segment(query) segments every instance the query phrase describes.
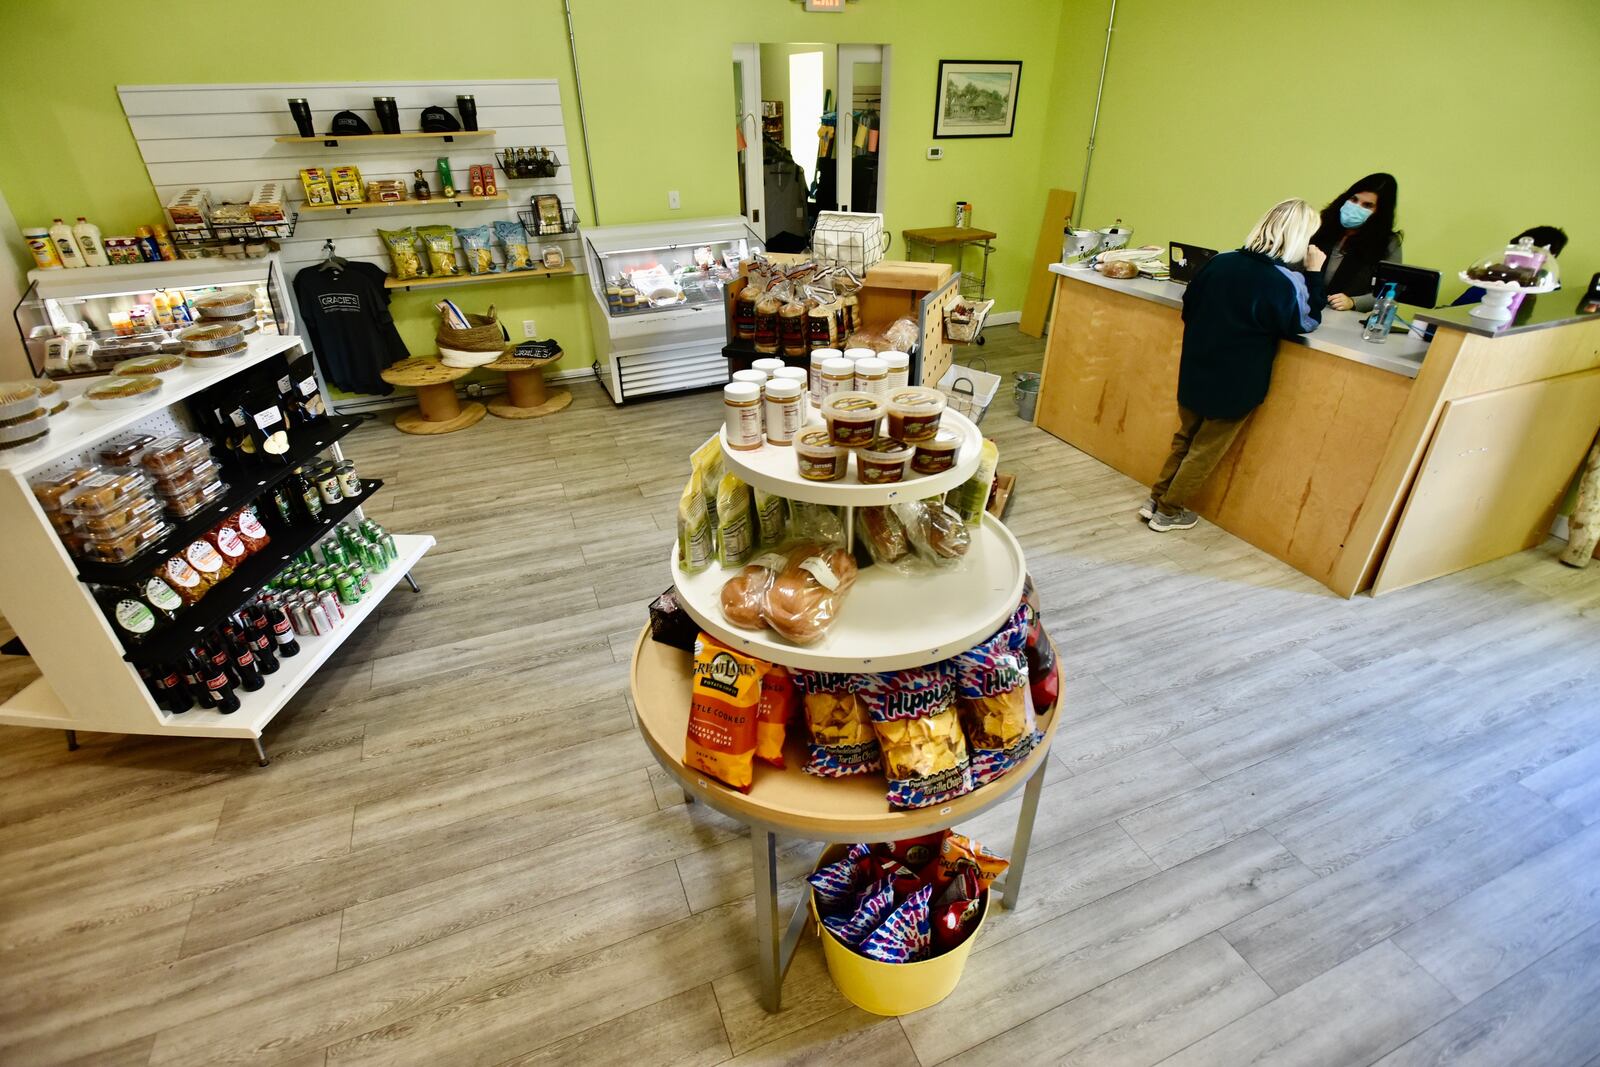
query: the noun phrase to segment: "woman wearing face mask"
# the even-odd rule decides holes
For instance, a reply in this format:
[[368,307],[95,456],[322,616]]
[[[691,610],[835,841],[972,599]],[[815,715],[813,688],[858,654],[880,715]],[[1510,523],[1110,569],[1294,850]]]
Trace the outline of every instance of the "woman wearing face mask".
[[1322,210],[1320,225],[1310,243],[1324,252],[1327,258],[1322,271],[1328,306],[1337,310],[1370,310],[1373,305],[1372,279],[1379,262],[1401,262],[1401,234],[1394,229],[1398,187],[1394,177],[1382,172],[1369,175],[1354,184]]

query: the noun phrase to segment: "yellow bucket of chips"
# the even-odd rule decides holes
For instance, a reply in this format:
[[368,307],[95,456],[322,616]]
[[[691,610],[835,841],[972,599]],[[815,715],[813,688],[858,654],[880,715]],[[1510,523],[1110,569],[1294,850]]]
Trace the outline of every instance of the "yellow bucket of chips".
[[[865,957],[842,942],[822,924],[814,893],[809,894],[811,912],[823,945],[824,955],[831,978],[842,995],[861,1009],[880,1016],[900,1016],[930,1007],[946,998],[955,989],[987,917],[990,900],[987,892],[975,926],[963,942],[947,952],[929,959],[910,963],[887,963]],[[837,844],[825,850],[818,864],[819,869],[844,858],[848,845]]]

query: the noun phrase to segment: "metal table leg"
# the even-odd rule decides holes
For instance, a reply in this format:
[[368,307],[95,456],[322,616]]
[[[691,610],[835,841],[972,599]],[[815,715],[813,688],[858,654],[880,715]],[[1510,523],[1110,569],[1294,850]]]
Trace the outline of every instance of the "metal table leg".
[[1009,868],[1004,877],[1002,904],[1007,910],[1015,909],[1019,901],[1026,861],[1039,799],[1043,786],[1049,759],[1047,754],[1024,789],[1022,804],[1017,823]]
[[782,951],[778,939],[778,904],[776,850],[776,836],[752,826],[751,833],[754,886],[755,920],[762,1001],[768,1012],[778,1012],[780,1005],[782,977]]

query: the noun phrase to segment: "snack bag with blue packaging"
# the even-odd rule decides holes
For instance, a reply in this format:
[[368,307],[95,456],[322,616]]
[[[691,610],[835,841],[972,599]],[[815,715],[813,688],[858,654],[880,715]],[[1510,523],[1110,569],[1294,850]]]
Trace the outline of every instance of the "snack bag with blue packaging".
[[906,809],[941,804],[972,791],[974,785],[968,748],[955,705],[955,684],[951,673],[943,663],[865,676],[861,694],[882,752],[884,768],[889,783],[888,798],[892,807]]

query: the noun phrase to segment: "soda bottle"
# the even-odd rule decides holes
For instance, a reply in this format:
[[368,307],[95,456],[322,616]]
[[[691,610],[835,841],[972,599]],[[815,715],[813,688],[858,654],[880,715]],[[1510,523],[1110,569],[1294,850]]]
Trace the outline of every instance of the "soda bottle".
[[157,665],[155,670],[158,686],[165,690],[168,702],[167,710],[175,714],[180,714],[192,709],[194,702],[191,691],[186,689],[180,668],[176,664]]
[[240,680],[240,685],[247,691],[257,691],[265,685],[262,672],[257,662],[248,636],[231,622],[222,624],[223,639],[229,650],[235,670]]
[[285,658],[297,655],[300,649],[296,638],[293,621],[279,599],[275,597],[270,597],[265,600],[266,615],[277,646],[278,655]]
[[267,618],[267,613],[259,601],[252,601],[241,614],[248,625],[248,633],[257,664],[263,675],[269,675],[276,672],[279,668],[274,639]]
[[211,669],[220,671],[227,676],[229,685],[237,687],[241,681],[232,660],[231,652],[225,640],[218,633],[214,632],[203,639],[200,647],[206,655],[208,664]]
[[191,658],[195,669],[199,688],[203,694],[202,702],[223,714],[230,714],[239,710],[241,703],[234,689],[230,675],[226,669],[215,665],[211,655],[200,647],[191,650]]

